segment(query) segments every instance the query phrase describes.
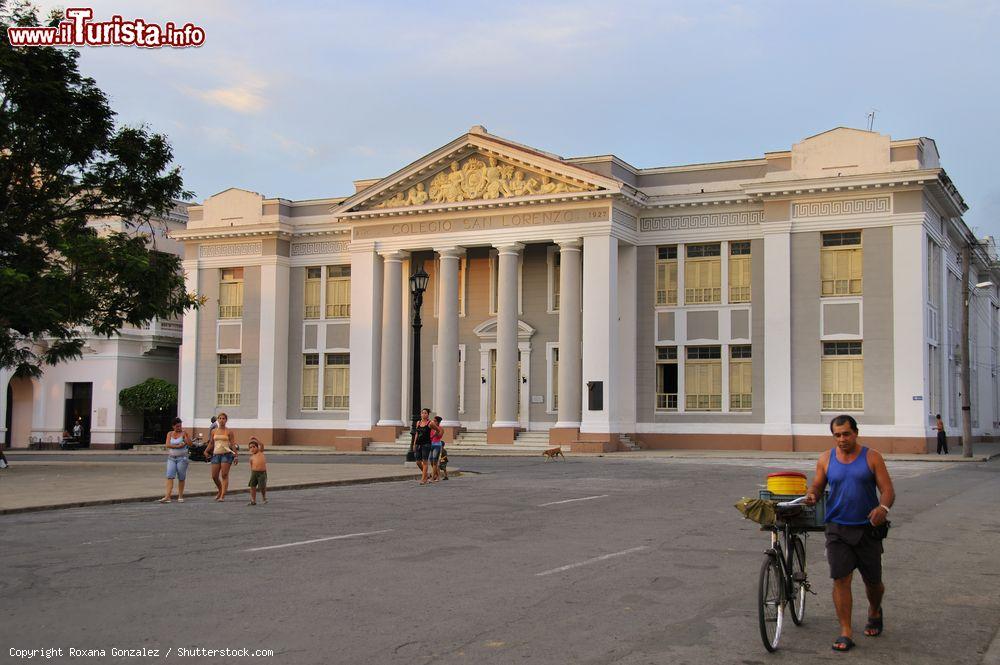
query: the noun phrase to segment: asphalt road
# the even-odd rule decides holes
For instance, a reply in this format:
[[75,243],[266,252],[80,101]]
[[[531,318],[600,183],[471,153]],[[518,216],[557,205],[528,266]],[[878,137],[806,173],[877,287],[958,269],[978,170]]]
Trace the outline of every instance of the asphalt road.
[[[923,664],[982,662],[1000,624],[1000,463],[955,465],[912,462],[889,464],[899,493],[886,558],[886,633],[878,639],[860,637],[864,609],[860,581],[855,582],[857,648],[849,655],[833,653],[828,646],[837,633],[821,537],[809,538],[808,564],[816,596],[810,596],[803,628],[788,626],[778,654],[766,654],[758,636],[755,604],[758,567],[768,539],[731,506],[741,496],[754,494],[768,470],[762,462],[590,459],[546,463],[533,458],[468,458],[461,466],[476,473],[425,488],[409,482],[274,493],[266,507],[193,499],[182,505],[133,504],[0,516],[0,662],[19,662],[10,649],[63,649],[64,656],[49,662],[70,662],[68,648],[105,650],[89,662],[158,662],[179,658],[179,648],[273,650],[272,657],[192,656],[188,662],[360,663],[731,664],[831,662]],[[159,649],[158,657],[125,656],[111,649]]]

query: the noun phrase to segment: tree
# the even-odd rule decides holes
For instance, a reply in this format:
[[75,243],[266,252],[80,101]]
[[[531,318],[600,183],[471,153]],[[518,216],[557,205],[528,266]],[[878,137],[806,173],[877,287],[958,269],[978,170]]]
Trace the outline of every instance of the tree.
[[178,390],[176,385],[162,379],[150,378],[139,384],[119,391],[119,404],[129,411],[143,415],[143,439],[158,440],[169,427],[169,422],[176,414],[176,407],[178,399]]
[[[18,376],[38,376],[43,367],[80,356],[87,330],[110,337],[125,324],[140,325],[155,317],[171,318],[198,304],[195,296],[185,292],[179,257],[157,251],[151,237],[153,218],[166,214],[179,198],[189,198],[167,139],[145,127],[117,127],[107,98],[92,79],[79,73],[77,50],[47,47],[11,47],[6,27],[40,25],[33,6],[0,0],[0,367],[13,368]],[[127,231],[97,234],[86,222],[106,218],[124,220]]]

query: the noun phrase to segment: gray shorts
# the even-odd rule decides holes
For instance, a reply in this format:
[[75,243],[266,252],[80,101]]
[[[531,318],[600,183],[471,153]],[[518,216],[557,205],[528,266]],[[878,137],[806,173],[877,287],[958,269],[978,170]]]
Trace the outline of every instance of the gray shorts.
[[831,578],[838,579],[846,577],[852,573],[854,569],[858,570],[866,584],[879,584],[882,579],[882,560],[883,546],[882,541],[873,535],[871,525],[843,525],[832,523],[826,523],[826,550]]

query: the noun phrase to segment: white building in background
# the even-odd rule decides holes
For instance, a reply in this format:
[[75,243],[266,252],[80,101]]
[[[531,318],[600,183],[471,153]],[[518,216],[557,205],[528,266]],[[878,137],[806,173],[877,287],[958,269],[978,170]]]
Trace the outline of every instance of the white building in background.
[[[80,359],[45,368],[41,379],[14,378],[9,370],[0,370],[0,386],[5,387],[4,399],[0,399],[0,439],[6,447],[23,448],[33,444],[43,447],[52,447],[59,444],[63,430],[71,432],[77,417],[82,419],[86,439],[92,448],[110,448],[139,441],[142,433],[142,417],[135,415],[126,415],[118,404],[119,391],[155,377],[177,384],[179,348],[182,340],[181,320],[165,321],[155,320],[143,328],[126,327],[113,337],[88,336]],[[157,250],[179,255],[183,250],[179,242],[167,236],[185,230],[187,221],[187,204],[179,202],[165,218],[154,220],[150,228],[142,230],[150,234]],[[90,223],[94,228],[119,231],[128,230],[120,220],[96,220]]]
[[[226,190],[189,209],[189,227],[182,235],[189,289],[207,296],[209,305],[185,315],[179,414],[200,428],[223,409],[236,429],[278,444],[324,444],[351,451],[396,439],[408,418],[411,357],[408,276],[420,265],[431,275],[423,313],[421,402],[443,417],[448,439],[478,430],[491,443],[512,443],[526,431],[544,432],[550,442],[585,451],[621,450],[630,439],[643,447],[814,450],[829,446],[828,420],[842,411],[858,416],[867,443],[884,451],[923,452],[933,445],[933,415],[942,413],[954,437],[959,429],[960,248],[972,236],[961,218],[967,206],[940,164],[936,143],[926,138],[895,140],[877,133],[839,127],[755,159],[639,169],[612,155],[566,159],[496,136],[479,126],[383,179],[357,181],[353,195],[295,202],[237,189]],[[973,421],[976,436],[993,435],[1000,424],[997,377],[998,287],[972,290]],[[992,243],[976,243],[970,282],[998,282]]]

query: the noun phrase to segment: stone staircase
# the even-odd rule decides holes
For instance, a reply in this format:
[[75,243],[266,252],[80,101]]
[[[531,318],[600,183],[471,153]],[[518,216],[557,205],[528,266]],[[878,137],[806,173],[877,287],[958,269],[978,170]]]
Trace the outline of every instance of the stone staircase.
[[[538,454],[552,447],[549,443],[548,432],[543,431],[535,432],[520,432],[512,445],[494,444],[486,444],[486,431],[466,431],[457,437],[455,441],[446,446],[450,453],[459,454],[466,452],[480,452],[522,454]],[[370,443],[366,450],[376,452],[395,452],[404,455],[409,447],[410,435],[407,429],[393,443]],[[566,452],[572,449],[568,446],[562,446]]]
[[619,440],[627,446],[629,451],[633,452],[641,450],[641,447],[636,443],[626,434],[619,434]]

